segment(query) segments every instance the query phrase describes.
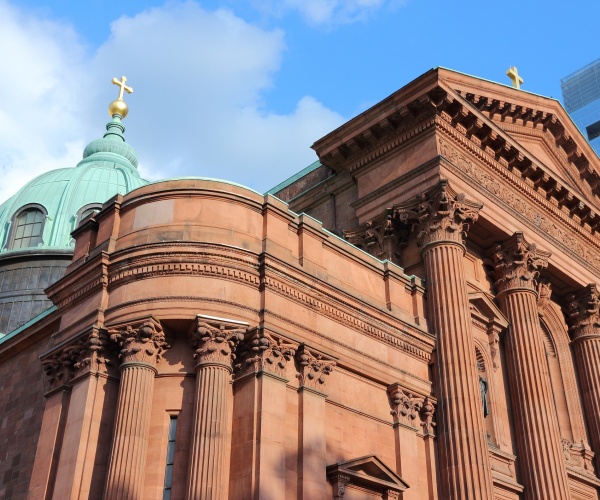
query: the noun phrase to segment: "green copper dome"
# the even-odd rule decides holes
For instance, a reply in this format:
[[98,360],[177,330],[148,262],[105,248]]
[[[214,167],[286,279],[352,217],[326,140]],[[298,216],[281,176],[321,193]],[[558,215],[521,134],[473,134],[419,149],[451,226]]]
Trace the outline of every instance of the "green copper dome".
[[85,149],[82,159],[76,167],[59,169],[45,173],[31,181],[0,206],[0,253],[30,249],[70,249],[73,245],[70,234],[85,215],[118,193],[123,194],[149,183],[140,177],[136,167],[138,163],[133,148],[126,143],[123,136],[124,129],[119,116],[115,115],[107,125],[107,131],[103,138],[92,141]]

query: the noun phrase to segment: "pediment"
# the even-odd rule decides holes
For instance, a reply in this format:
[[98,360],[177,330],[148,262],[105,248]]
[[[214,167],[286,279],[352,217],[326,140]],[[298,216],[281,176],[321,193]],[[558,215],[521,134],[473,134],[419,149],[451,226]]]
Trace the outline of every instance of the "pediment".
[[547,169],[565,185],[597,204],[597,197],[600,193],[600,160],[562,106],[558,101],[504,85],[478,79],[449,70],[440,70],[440,84],[450,89],[464,99],[464,103],[470,105],[472,112],[499,129],[512,141],[522,147],[533,162]]
[[409,485],[375,455],[369,455],[333,464],[327,467],[327,476],[334,486],[339,483],[355,485],[371,491],[383,494],[391,492],[400,493],[409,488]]
[[480,320],[487,324],[491,323],[503,329],[507,327],[509,323],[507,319],[498,307],[486,293],[482,292],[473,292],[468,295],[472,315],[476,316]]

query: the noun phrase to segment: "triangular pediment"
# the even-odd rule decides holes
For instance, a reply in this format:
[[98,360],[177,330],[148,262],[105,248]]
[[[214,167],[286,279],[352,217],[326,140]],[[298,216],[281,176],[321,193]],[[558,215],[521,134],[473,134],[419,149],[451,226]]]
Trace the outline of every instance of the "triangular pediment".
[[486,323],[493,323],[501,328],[506,328],[509,323],[507,319],[490,297],[485,292],[473,292],[468,295],[471,310],[471,314],[476,316],[482,321]]
[[513,141],[523,147],[537,164],[541,164],[559,178],[562,183],[593,201],[596,195],[600,176],[600,160],[562,106],[557,100],[540,96],[529,92],[499,84],[478,79],[448,70],[440,70],[440,84],[449,87],[471,105],[473,112],[479,111],[479,118],[487,119],[499,128]]
[[338,480],[340,476],[344,477],[346,482],[360,486],[373,491],[385,491],[390,490],[400,492],[409,488],[408,484],[390,468],[375,455],[369,455],[333,464],[327,467],[327,475],[330,480]]

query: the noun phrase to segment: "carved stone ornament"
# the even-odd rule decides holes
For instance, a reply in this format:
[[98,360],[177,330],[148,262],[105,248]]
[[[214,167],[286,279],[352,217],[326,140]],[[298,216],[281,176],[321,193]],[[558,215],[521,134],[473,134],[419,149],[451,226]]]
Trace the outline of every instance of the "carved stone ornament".
[[391,408],[391,413],[395,424],[402,424],[417,428],[421,426],[425,435],[433,435],[435,424],[433,420],[435,409],[434,403],[427,397],[423,397],[413,393],[403,388],[397,383],[389,386],[387,391]]
[[581,469],[582,472],[594,475],[593,458],[595,454],[587,444],[583,441],[580,443],[575,443],[562,438],[564,459],[567,464],[577,469]]
[[402,248],[408,244],[409,228],[406,224],[400,223],[398,219],[393,217],[393,209],[388,208],[378,216],[369,220],[355,228],[344,231],[344,238],[349,242],[361,249],[381,260],[388,260],[395,263],[400,263]]
[[[408,489],[408,485],[398,474],[375,455],[370,455],[340,462],[327,466],[326,471],[327,478],[333,486],[333,499],[343,500],[349,488],[356,488],[362,492],[368,492],[370,498],[378,498],[396,500],[400,498],[400,494]],[[366,498],[363,493],[359,498]]]
[[418,195],[415,207],[394,207],[394,218],[399,222],[406,224],[413,221],[413,229],[419,230],[417,239],[419,246],[424,247],[432,243],[443,241],[449,241],[458,243],[462,245],[470,224],[475,222],[483,205],[467,199],[464,193],[455,193],[448,185],[448,181],[444,179],[432,191]]
[[578,293],[567,296],[567,304],[566,311],[570,326],[570,330],[574,339],[589,336],[600,336],[600,294],[596,285],[590,284]]
[[202,316],[198,316],[191,338],[192,346],[195,351],[194,356],[199,365],[207,363],[214,363],[221,364],[232,370],[232,364],[236,357],[235,350],[238,344],[243,341],[249,325],[240,322]]
[[541,315],[550,302],[552,293],[551,283],[546,281],[540,281],[537,288],[538,294],[538,298],[537,305]]
[[166,342],[164,333],[161,326],[157,321],[149,319],[145,321],[126,325],[110,330],[110,339],[118,344],[120,348],[119,358],[121,359],[122,364],[133,362],[145,363],[153,366],[160,361],[165,350],[170,347]]
[[525,239],[522,232],[517,232],[503,245],[497,245],[493,257],[496,276],[496,284],[499,293],[508,290],[516,288],[527,288],[535,291],[537,284],[536,280],[541,270],[547,267],[549,258],[552,253],[540,250],[534,243],[530,244]]
[[43,358],[42,363],[43,370],[47,374],[51,390],[66,384],[73,378],[80,376],[87,372],[93,372],[106,373],[106,367],[112,363],[108,356],[108,336],[105,330],[94,326],[88,331],[60,349]]
[[333,371],[336,364],[334,359],[319,352],[313,349],[309,349],[306,345],[301,344],[296,353],[296,359],[298,370],[297,376],[301,387],[307,387],[319,391],[323,391],[327,376]]
[[42,360],[42,367],[49,381],[49,389],[53,390],[66,385],[73,376],[73,367],[70,348],[66,347],[49,355]]
[[298,345],[282,337],[267,332],[261,329],[256,329],[238,348],[240,360],[239,367],[240,370],[239,374],[243,375],[250,372],[257,373],[264,371],[272,373],[285,378],[287,363],[293,359]]

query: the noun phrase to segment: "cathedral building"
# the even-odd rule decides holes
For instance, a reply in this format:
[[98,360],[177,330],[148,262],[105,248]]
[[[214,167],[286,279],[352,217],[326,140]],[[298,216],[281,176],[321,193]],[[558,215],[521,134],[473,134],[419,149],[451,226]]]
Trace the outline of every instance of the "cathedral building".
[[[320,160],[264,194],[227,181],[204,178],[169,179],[148,184],[137,176],[135,154],[124,141],[121,121],[128,111],[121,97],[111,105],[107,136],[87,147],[81,165],[39,177],[2,207],[0,266],[42,267],[42,259],[59,259],[62,267],[44,290],[14,276],[0,296],[4,302],[50,301],[46,307],[29,305],[27,322],[9,316],[0,343],[0,499],[207,499],[598,500],[600,431],[600,161],[558,101],[523,91],[513,67],[513,88],[441,68],[431,70],[312,145]],[[51,220],[47,184],[52,176],[66,178],[64,191],[76,191]],[[78,179],[106,178],[116,175],[95,193],[77,188]],[[61,240],[52,240],[50,224],[60,227]]]

